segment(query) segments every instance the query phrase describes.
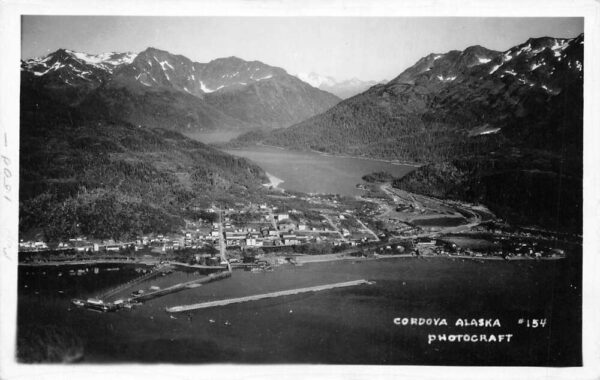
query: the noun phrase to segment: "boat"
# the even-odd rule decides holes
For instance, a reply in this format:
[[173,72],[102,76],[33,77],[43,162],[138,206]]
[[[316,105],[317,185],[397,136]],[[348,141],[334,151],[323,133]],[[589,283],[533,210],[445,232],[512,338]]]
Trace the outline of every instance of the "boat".
[[105,303],[101,300],[97,299],[89,299],[84,303],[84,307],[93,311],[104,312],[112,311],[116,311],[119,307],[120,306],[110,303]]
[[71,302],[76,306],[81,307],[85,305],[85,301],[80,299],[72,299]]
[[91,299],[91,298],[86,301],[85,301],[83,306],[87,308],[88,309],[95,311],[104,312],[108,311],[108,309],[107,305],[105,305],[103,301],[98,299]]

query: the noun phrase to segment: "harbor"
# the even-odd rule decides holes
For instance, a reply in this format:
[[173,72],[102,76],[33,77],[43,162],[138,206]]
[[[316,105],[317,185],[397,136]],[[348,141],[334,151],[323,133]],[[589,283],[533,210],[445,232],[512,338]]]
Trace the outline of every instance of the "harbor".
[[[533,352],[538,363],[546,363],[548,350],[523,340],[515,340],[515,353],[508,356],[500,345],[487,351],[473,345],[459,350],[452,346],[440,346],[440,351],[428,350],[426,328],[401,329],[393,325],[393,319],[405,315],[457,317],[497,316],[508,330],[524,332],[516,320],[522,316],[507,309],[527,306],[533,315],[551,318],[553,326],[565,326],[576,313],[576,307],[567,301],[580,286],[570,278],[558,281],[562,272],[578,267],[571,256],[564,260],[526,261],[443,259],[408,257],[380,260],[346,260],[305,263],[301,266],[282,264],[265,273],[237,270],[221,280],[197,284],[198,280],[209,277],[187,269],[139,283],[104,301],[109,303],[130,298],[133,291],[144,289],[143,303],[120,304],[118,311],[111,312],[102,306],[90,308],[72,306],[71,300],[76,297],[86,300],[139,276],[134,267],[123,264],[120,271],[101,270],[98,274],[56,277],[60,269],[38,268],[35,275],[25,273],[33,268],[21,267],[19,292],[23,298],[21,314],[19,324],[22,331],[32,331],[34,325],[42,323],[47,331],[56,331],[66,341],[81,339],[84,362],[93,363],[111,361],[117,358],[144,363],[158,360],[179,363],[207,363],[236,362],[282,363],[291,358],[304,363],[323,361],[348,364],[360,361],[373,364],[458,363],[467,365],[474,363],[498,364],[500,359],[524,365],[522,352]],[[550,349],[574,352],[572,333],[557,331],[559,344]],[[227,305],[199,308],[178,313],[165,311],[169,307],[199,304],[213,302]],[[401,344],[408,341],[420,350],[417,357],[406,352]],[[549,302],[563,302],[564,308],[546,314]],[[546,339],[547,329],[536,329],[533,333],[537,341]],[[188,288],[169,293],[167,289],[176,284],[187,284]],[[332,288],[332,284],[349,283],[358,285]],[[536,291],[537,287],[559,290],[543,292]],[[74,328],[62,329],[66,320]],[[154,294],[153,286],[166,291]],[[361,345],[365,350],[346,350]],[[364,287],[364,279],[375,283]],[[467,294],[469,301],[461,303]]]

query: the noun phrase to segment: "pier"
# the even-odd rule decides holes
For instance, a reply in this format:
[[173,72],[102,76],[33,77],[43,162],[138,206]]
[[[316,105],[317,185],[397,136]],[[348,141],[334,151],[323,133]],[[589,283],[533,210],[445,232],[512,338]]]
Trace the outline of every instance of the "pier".
[[105,299],[110,297],[125,289],[132,287],[137,284],[146,281],[163,274],[166,269],[161,268],[157,270],[152,270],[148,273],[129,281],[114,288],[108,290],[103,293],[96,296],[96,298],[101,299]]
[[211,282],[230,277],[232,272],[228,271],[222,271],[224,272],[214,273],[200,279],[174,285],[170,287],[152,292],[143,294],[135,296],[130,299],[140,302],[145,301],[169,294],[199,286],[202,284]]
[[229,268],[225,265],[209,265],[191,264],[176,262],[170,262],[169,265],[174,266],[185,267],[194,269],[211,270],[225,270]]
[[365,284],[370,284],[370,282],[364,279],[316,286],[287,290],[236,298],[205,302],[194,304],[169,307],[165,309],[168,312],[173,313],[186,311],[227,305],[237,303],[260,300],[267,298],[272,298],[310,292],[314,292],[337,288],[355,286]]

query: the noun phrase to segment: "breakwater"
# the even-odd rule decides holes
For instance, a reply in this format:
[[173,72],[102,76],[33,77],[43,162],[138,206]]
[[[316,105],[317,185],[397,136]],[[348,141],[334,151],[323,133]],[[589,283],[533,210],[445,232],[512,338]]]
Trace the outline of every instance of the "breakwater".
[[253,301],[268,298],[272,298],[309,292],[314,292],[331,289],[343,287],[355,286],[363,284],[371,284],[366,280],[362,279],[352,281],[329,284],[302,288],[280,291],[243,297],[234,298],[214,301],[205,302],[194,304],[169,307],[165,309],[168,312],[173,313],[212,307],[229,305],[229,304]]

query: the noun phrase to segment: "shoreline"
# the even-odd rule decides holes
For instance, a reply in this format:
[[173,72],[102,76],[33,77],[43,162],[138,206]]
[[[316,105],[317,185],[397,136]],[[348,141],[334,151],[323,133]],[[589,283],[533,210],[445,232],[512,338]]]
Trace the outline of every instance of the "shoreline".
[[374,158],[361,156],[341,155],[337,155],[329,153],[316,151],[314,150],[309,150],[309,151],[319,155],[327,157],[340,158],[345,158],[358,159],[372,161],[382,162],[394,165],[401,166],[409,166],[414,168],[418,168],[424,165],[411,162],[405,162],[397,160],[390,160]]
[[312,149],[304,150],[300,150],[290,149],[283,147],[258,143],[257,144],[243,147],[228,148],[225,150],[243,150],[251,148],[254,146],[259,147],[273,148],[279,150],[300,153],[313,153],[322,156],[336,158],[347,158],[381,162],[401,166],[409,166],[414,168],[418,168],[424,165],[413,162],[402,161],[396,160],[390,160],[375,158],[361,156],[343,155],[338,155],[330,153],[317,151]]
[[[528,257],[512,257],[508,259],[497,256],[478,256],[456,255],[423,255],[417,256],[410,254],[405,254],[385,255],[377,254],[373,257],[357,257],[336,253],[335,254],[313,255],[300,255],[294,256],[296,263],[301,265],[305,264],[344,261],[370,261],[386,259],[413,258],[418,258],[422,259],[433,258],[483,260],[498,261],[548,261],[564,259],[567,256],[534,258]],[[89,260],[79,261],[75,260],[55,262],[23,263],[18,263],[18,266],[29,267],[63,266],[78,265],[113,264],[134,264],[152,266],[159,264],[159,259],[154,260],[146,260],[142,261],[126,260],[121,261],[109,260]],[[173,262],[174,266],[178,262]]]
[[425,259],[431,258],[450,259],[488,260],[489,261],[549,261],[564,259],[567,257],[548,257],[544,258],[516,257],[512,257],[508,260],[498,256],[483,256],[449,255],[423,255],[417,256],[410,254],[382,255],[377,254],[375,257],[356,257],[337,254],[327,254],[325,255],[317,255],[295,256],[296,262],[299,264],[304,264],[330,262],[341,261],[372,261],[386,259],[414,258]]
[[100,259],[96,260],[80,260],[58,261],[52,261],[29,263],[19,262],[17,266],[32,267],[59,266],[85,265],[106,264],[137,264],[142,265],[153,266],[159,263],[159,260],[146,260],[142,261],[134,260],[107,260]]
[[268,187],[278,188],[279,185],[285,181],[267,172],[265,172],[265,173],[269,179],[270,182],[265,184],[263,184],[263,186]]

